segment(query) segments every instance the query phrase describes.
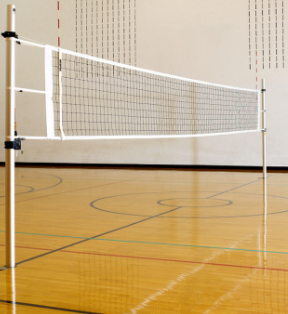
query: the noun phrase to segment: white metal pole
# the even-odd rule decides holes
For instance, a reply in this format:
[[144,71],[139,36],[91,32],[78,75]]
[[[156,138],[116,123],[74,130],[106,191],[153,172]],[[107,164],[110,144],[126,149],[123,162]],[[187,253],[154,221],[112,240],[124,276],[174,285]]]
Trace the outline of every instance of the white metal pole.
[[[261,89],[262,97],[262,148],[263,170],[263,250],[263,263],[262,267],[266,267],[267,255],[266,251],[267,247],[267,242],[266,244],[267,236],[267,184],[266,179],[267,181],[267,170],[266,149],[266,139],[267,135],[266,116],[266,101],[265,97],[266,89],[265,81],[266,80],[262,79]],[[266,275],[266,269],[265,270],[265,277]]]
[[266,90],[265,79],[262,79],[262,87],[261,91],[262,95],[262,153],[263,171],[263,179],[266,180],[267,176],[267,169],[266,150],[266,138],[267,134],[266,121],[266,105],[265,94]]
[[[266,268],[267,255],[266,251],[267,249],[267,195],[267,170],[266,149],[267,128],[266,123],[266,98],[265,100],[266,86],[265,81],[266,80],[262,79],[261,87],[262,99],[262,148],[263,170],[263,249],[262,247],[263,253],[263,263],[262,267]],[[266,275],[266,269],[265,270],[265,277]]]
[[[6,182],[5,186],[6,192],[5,216],[6,230],[6,267],[11,268],[15,267],[15,153],[13,148],[6,148],[6,162],[5,166],[6,174]],[[15,38],[10,35],[6,39],[7,48],[6,63],[6,128],[5,141],[10,143],[14,141],[15,123],[15,50]],[[15,20],[16,10],[14,5],[7,5],[7,32],[15,33]]]

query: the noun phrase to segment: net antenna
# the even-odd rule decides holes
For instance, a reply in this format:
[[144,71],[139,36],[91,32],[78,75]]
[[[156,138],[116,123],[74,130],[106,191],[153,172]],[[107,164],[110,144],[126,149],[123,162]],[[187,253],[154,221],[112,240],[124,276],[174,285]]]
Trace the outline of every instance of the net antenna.
[[[7,31],[2,34],[6,39],[7,48],[6,115],[6,136],[5,140],[6,158],[6,267],[11,268],[15,267],[15,150],[21,149],[21,140],[74,140],[166,138],[176,138],[212,136],[258,132],[262,131],[263,155],[263,179],[266,180],[266,132],[265,81],[262,82],[262,111],[260,91],[213,84],[134,67],[66,50],[59,47],[49,46],[18,38],[15,32],[15,16],[16,10],[14,5],[8,5],[7,14]],[[18,135],[14,128],[15,91],[45,94],[46,108],[46,136],[32,136]],[[44,50],[45,58],[45,90],[43,91],[15,87],[15,44],[33,46]]]

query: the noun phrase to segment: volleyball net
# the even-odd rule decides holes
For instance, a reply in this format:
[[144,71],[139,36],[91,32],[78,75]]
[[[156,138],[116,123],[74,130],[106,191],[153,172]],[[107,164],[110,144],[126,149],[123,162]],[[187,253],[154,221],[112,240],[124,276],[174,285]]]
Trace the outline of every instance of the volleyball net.
[[[19,39],[17,42],[22,45],[34,45],[44,49],[45,53],[45,81],[46,113],[47,139],[77,140],[86,139],[185,137],[217,135],[222,134],[260,131],[260,91],[237,88],[203,82],[143,69],[77,53],[56,47],[41,45]],[[40,137],[18,134],[24,139],[37,139]]]

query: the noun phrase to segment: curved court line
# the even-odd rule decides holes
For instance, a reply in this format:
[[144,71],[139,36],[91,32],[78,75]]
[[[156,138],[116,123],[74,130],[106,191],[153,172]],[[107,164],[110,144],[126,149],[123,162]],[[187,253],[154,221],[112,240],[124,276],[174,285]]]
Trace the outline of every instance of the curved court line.
[[[51,176],[56,178],[60,180],[59,181],[57,184],[50,186],[47,187],[42,189],[36,189],[36,190],[32,187],[28,186],[15,184],[15,186],[21,186],[30,188],[30,190],[29,191],[15,194],[15,196],[24,194],[28,194],[29,193],[41,191],[50,189],[59,185],[63,182],[63,180],[62,178],[55,175],[46,174],[44,173],[40,173],[28,171],[23,171],[21,172],[27,173],[36,173],[38,174]],[[0,198],[5,198],[5,194],[4,196],[0,196]],[[22,171],[18,171],[20,172]]]
[[[200,205],[195,206],[181,206],[181,208],[188,208],[186,207],[192,208],[196,207],[201,208],[219,207],[228,206],[233,204],[233,202],[229,200],[217,199],[212,199],[214,200],[223,201],[228,203],[220,205],[204,206],[198,206]],[[195,198],[191,197],[193,198],[176,198],[160,200],[156,203],[163,206],[173,207],[173,205],[168,205],[161,202],[163,202],[167,201],[183,199],[196,200],[207,200],[207,198]]]
[[[153,242],[137,241],[129,240],[107,239],[103,238],[87,237],[82,237],[70,236],[62,235],[42,234],[36,233],[20,232],[16,232],[16,234],[32,235],[52,237],[69,238],[75,239],[92,240],[100,241],[115,242],[125,243],[140,244],[154,245],[184,247],[197,248],[218,249],[222,250],[243,251],[249,252],[262,253],[281,254],[288,255],[288,252],[278,251],[256,250],[251,249],[231,248],[223,247],[209,246],[205,246],[189,244],[169,243]],[[1,233],[5,233],[5,231],[1,230],[0,231]],[[106,234],[109,233],[108,231]],[[79,245],[80,243],[77,242]],[[60,251],[61,249],[57,250]],[[116,229],[117,230],[121,228]]]
[[[124,181],[119,181],[102,185],[86,188],[79,189],[67,191],[59,192],[51,194],[41,196],[28,199],[19,201],[16,201],[15,204],[37,199],[43,198],[51,196],[55,196],[56,195],[68,193],[75,192],[97,188],[105,186],[119,183],[129,181],[131,180],[122,180]],[[0,206],[4,206],[6,204],[0,204]],[[59,182],[57,185],[60,184]],[[38,189],[37,191],[39,191]]]
[[[258,214],[227,216],[219,216],[197,217],[175,217],[167,216],[161,217],[163,216],[157,217],[163,219],[163,218],[184,219],[229,219],[242,218],[255,217],[272,215],[281,214],[288,212],[288,208],[287,210],[264,214],[264,213]],[[93,208],[108,213],[120,215],[146,217],[151,217],[148,215],[143,215],[124,213],[111,211],[100,208],[95,206],[94,203],[106,199],[114,198],[123,196],[140,195],[151,194],[162,193],[164,192],[145,192],[143,193],[136,193],[117,195],[100,198],[91,202],[90,205]],[[235,190],[237,188],[234,188],[227,191],[219,193],[215,195],[203,199],[214,199],[213,197],[217,195],[227,193]],[[166,191],[163,193],[191,193],[191,191]],[[237,192],[232,192],[239,194],[245,194],[258,195],[262,196],[264,194]],[[283,198],[288,200],[288,198],[286,197],[271,195],[267,195],[267,197]],[[228,200],[224,200],[220,199],[223,201],[232,202],[225,206],[233,204],[233,202]],[[179,206],[178,210],[179,209],[186,206]],[[204,194],[210,191],[203,191]],[[157,201],[157,204],[162,205],[158,203],[161,201]],[[248,185],[247,183],[241,187]],[[214,200],[220,200],[219,198]],[[170,206],[169,204],[164,206]],[[222,204],[218,207],[223,206]]]
[[[15,186],[20,186],[25,187],[31,189],[25,192],[15,194],[15,196],[18,195],[27,194],[32,192],[35,191],[33,187],[22,185],[15,184]],[[5,194],[4,196],[0,196],[0,198],[5,198]],[[3,185],[5,184],[0,184]]]
[[[138,195],[154,194],[165,193],[191,193],[191,191],[164,191],[166,192],[160,191],[162,192],[147,192],[123,194],[119,195],[114,195],[101,198],[98,199],[91,202],[90,205],[92,208],[105,212],[113,214],[130,216],[141,217],[153,217],[150,215],[145,215],[133,214],[117,212],[106,210],[95,206],[94,203],[95,203],[102,200],[107,199],[125,196]],[[163,217],[161,216],[157,218],[166,218],[185,219],[189,219],[208,218],[215,218],[213,217],[175,217],[167,216]],[[217,207],[228,206],[232,204],[233,204],[233,202],[229,200],[217,199],[214,200],[219,200],[223,201],[228,202],[228,204],[215,206],[205,206],[208,207]],[[163,201],[165,200],[160,200],[156,202],[158,203],[156,204],[163,206],[168,206],[172,207],[176,205],[170,205],[160,204],[159,202]],[[179,206],[178,209],[180,209],[187,206]],[[204,191],[201,193],[206,193],[210,191]],[[208,198],[200,198],[202,199],[206,199]],[[188,198],[186,199],[190,199],[192,198]]]
[[34,190],[36,192],[50,189],[59,185],[63,182],[63,179],[60,177],[55,175],[42,173],[40,172],[41,173],[29,171],[22,171],[20,170],[19,172],[29,173],[33,173],[42,175],[51,176],[55,178],[59,179],[59,182],[56,184],[45,188]]

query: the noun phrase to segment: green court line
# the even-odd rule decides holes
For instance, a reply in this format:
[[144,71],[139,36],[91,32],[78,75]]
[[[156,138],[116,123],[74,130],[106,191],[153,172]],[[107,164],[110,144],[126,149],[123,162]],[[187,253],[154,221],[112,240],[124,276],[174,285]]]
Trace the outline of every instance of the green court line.
[[[129,240],[120,240],[112,239],[96,238],[82,237],[68,236],[62,235],[40,234],[36,233],[20,232],[16,232],[16,234],[32,235],[43,236],[53,237],[70,238],[75,239],[94,240],[99,241],[118,242],[125,243],[142,244],[157,245],[168,246],[187,247],[198,248],[217,249],[226,250],[239,251],[243,251],[259,253],[263,253],[282,254],[287,254],[288,256],[288,252],[259,250],[248,249],[220,247],[208,246],[193,245],[187,244],[163,243],[155,242],[135,241]],[[1,233],[4,233],[6,231],[0,230]]]

